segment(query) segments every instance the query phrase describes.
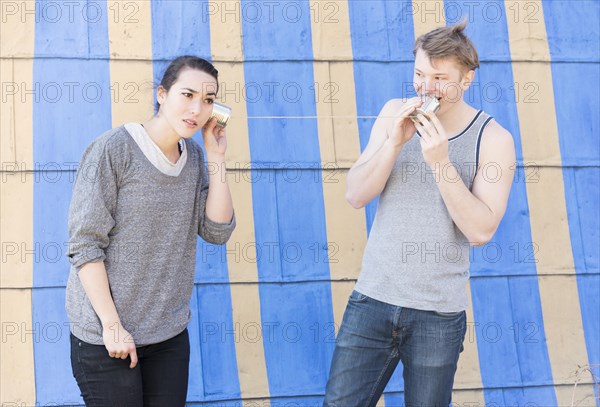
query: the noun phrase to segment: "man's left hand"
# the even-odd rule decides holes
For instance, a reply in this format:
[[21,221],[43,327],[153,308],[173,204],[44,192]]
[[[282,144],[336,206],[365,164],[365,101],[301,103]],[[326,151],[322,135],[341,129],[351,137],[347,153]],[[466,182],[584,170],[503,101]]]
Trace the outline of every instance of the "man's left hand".
[[424,159],[431,169],[435,170],[437,164],[444,165],[449,162],[448,145],[448,137],[446,132],[435,113],[431,113],[428,118],[421,114],[417,116],[418,120],[415,126],[421,136],[420,138],[420,142]]

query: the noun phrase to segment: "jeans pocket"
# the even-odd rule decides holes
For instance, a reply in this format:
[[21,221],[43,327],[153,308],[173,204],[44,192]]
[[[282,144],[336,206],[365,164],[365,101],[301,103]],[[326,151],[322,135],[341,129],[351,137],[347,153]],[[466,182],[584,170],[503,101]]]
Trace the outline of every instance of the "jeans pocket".
[[369,297],[365,296],[367,295],[362,294],[355,290],[353,290],[349,298],[349,300],[350,302],[359,303],[365,302]]
[[455,318],[461,316],[466,311],[450,312],[446,312],[432,311],[435,315],[446,318]]

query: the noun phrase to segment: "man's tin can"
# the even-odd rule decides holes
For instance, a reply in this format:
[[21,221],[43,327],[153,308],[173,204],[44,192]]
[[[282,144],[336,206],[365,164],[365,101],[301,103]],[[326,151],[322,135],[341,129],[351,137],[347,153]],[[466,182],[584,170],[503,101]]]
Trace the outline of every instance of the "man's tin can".
[[423,100],[423,104],[408,116],[413,122],[417,122],[417,115],[421,114],[428,119],[430,118],[429,114],[437,112],[440,108],[440,104],[437,98],[432,95],[424,95],[422,99]]

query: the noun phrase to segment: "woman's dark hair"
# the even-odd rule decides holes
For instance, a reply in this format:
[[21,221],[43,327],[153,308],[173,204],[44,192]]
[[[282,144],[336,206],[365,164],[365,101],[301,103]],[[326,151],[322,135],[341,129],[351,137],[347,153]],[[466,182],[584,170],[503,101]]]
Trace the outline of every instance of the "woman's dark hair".
[[[178,79],[181,71],[187,68],[199,70],[208,74],[215,78],[217,82],[217,93],[218,91],[218,71],[209,61],[195,56],[187,55],[179,56],[170,63],[165,72],[159,85],[163,87],[168,92],[172,86]],[[160,105],[157,101],[156,106],[156,111],[158,112]]]

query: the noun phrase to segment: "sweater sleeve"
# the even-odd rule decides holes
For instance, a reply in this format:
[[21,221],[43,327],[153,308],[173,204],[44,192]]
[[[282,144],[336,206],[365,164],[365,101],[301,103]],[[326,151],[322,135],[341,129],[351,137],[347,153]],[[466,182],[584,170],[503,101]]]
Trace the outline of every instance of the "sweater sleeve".
[[207,242],[221,245],[227,242],[236,226],[235,212],[230,222],[228,223],[218,223],[211,220],[206,214],[206,204],[209,188],[209,180],[204,161],[204,157],[201,152],[200,173],[200,194],[198,202],[199,202],[199,223],[198,234]]
[[75,179],[71,201],[69,209],[68,224],[69,237],[68,254],[71,264],[78,270],[87,263],[104,261],[106,257],[105,251],[109,245],[109,233],[115,225],[114,215],[117,201],[117,188],[116,175],[107,146],[107,142],[98,140],[91,144],[85,152],[80,163]]

